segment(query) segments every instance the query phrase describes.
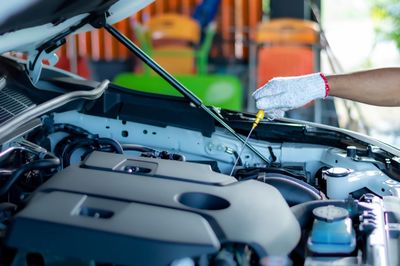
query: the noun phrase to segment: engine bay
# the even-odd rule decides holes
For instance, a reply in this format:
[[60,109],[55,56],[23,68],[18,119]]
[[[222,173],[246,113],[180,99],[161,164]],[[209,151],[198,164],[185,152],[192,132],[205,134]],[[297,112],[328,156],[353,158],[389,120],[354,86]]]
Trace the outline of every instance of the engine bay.
[[[247,148],[240,154],[242,143],[202,111],[179,98],[139,93],[110,84],[68,79],[66,75],[51,69],[44,70],[46,78],[39,82],[36,89],[28,83],[17,63],[3,59],[0,92],[1,112],[8,115],[0,120],[1,135],[0,166],[0,220],[1,236],[0,261],[7,265],[44,265],[59,263],[66,265],[291,265],[398,265],[400,261],[398,249],[399,241],[400,205],[399,161],[397,156],[375,145],[341,132],[293,121],[263,121],[248,143],[272,161],[268,164]],[[245,137],[255,117],[251,114],[213,110]],[[229,175],[236,158],[240,162]],[[90,93],[103,85],[101,93]]]

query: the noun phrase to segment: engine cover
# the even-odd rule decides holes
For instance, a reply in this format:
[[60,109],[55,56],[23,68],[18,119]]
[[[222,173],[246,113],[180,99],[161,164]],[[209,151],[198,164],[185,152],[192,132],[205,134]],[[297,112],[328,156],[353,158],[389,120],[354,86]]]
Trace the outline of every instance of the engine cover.
[[238,182],[232,177],[213,172],[209,166],[201,164],[139,157],[130,157],[109,153],[93,152],[81,166],[70,166],[57,174],[38,189],[25,209],[17,214],[7,236],[7,244],[12,247],[20,248],[31,251],[48,252],[53,254],[92,259],[97,261],[128,265],[166,265],[179,258],[192,257],[215,253],[223,243],[246,243],[252,246],[261,256],[270,255],[284,256],[290,253],[300,239],[300,226],[280,193],[273,186],[253,180]]

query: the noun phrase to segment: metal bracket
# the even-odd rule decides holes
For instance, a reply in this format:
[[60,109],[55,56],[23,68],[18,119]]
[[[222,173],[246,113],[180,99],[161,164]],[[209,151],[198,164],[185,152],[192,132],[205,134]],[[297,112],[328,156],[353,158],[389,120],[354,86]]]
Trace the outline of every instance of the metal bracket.
[[43,60],[47,60],[50,66],[54,66],[58,61],[58,56],[53,52],[48,53],[45,49],[39,50],[41,51],[36,50],[29,52],[26,69],[29,76],[31,80],[34,85],[38,82],[43,66]]
[[35,85],[39,79],[43,65],[43,60],[47,60],[51,66],[56,64],[58,60],[57,56],[54,52],[61,46],[65,43],[65,38],[70,34],[81,28],[97,18],[96,14],[90,14],[77,24],[69,28],[63,32],[49,40],[49,41],[42,44],[36,49],[32,51],[30,51],[26,69],[29,76],[33,84]]

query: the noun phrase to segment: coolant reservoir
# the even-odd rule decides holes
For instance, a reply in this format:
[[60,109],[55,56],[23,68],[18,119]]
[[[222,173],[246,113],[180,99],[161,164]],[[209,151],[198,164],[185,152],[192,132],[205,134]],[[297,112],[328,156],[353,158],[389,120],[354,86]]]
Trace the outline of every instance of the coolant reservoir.
[[338,167],[334,167],[327,170],[323,171],[323,177],[327,183],[327,196],[331,199],[346,199],[350,193],[358,188],[358,179],[352,182],[349,178],[353,171],[350,169]]
[[335,254],[339,253],[346,254],[353,252],[356,245],[355,232],[352,226],[352,221],[349,217],[349,212],[343,208],[330,205],[316,208],[312,211],[315,218],[310,236],[307,243],[309,250],[315,253],[324,254]]

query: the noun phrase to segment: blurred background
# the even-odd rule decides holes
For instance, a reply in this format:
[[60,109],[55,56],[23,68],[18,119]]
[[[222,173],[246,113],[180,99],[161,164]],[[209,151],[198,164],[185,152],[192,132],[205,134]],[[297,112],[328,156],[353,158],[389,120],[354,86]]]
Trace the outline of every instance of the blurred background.
[[[115,24],[119,29],[208,104],[233,110],[256,112],[251,95],[256,89],[273,77],[305,74],[320,71],[329,74],[349,72],[380,67],[400,66],[400,3],[396,0],[320,0],[314,1],[284,0],[157,0],[155,2],[130,18]],[[58,52],[60,59],[57,66],[88,78],[97,79],[109,79],[118,85],[147,92],[178,95],[173,89],[129,54],[125,48],[101,29],[88,33],[82,33],[69,38],[66,43]],[[349,129],[370,135],[390,144],[400,145],[400,108],[375,107],[328,97],[324,100],[316,101],[296,110],[286,113],[287,117],[317,122]]]

